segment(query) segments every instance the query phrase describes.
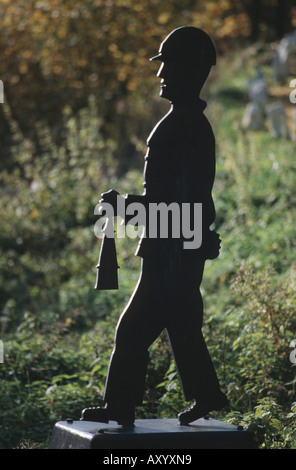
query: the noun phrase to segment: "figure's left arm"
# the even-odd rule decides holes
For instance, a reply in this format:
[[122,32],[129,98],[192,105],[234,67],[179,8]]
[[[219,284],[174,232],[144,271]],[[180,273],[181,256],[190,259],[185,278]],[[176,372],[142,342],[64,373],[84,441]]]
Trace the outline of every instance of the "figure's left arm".
[[196,200],[198,202],[202,202],[202,228],[203,238],[202,249],[205,259],[215,259],[219,254],[221,241],[219,235],[216,231],[210,229],[211,225],[215,222],[216,212],[212,192],[214,184],[216,169],[215,144],[215,139],[210,124],[206,121],[205,131],[201,143],[200,150],[201,152],[199,164],[196,169],[196,173],[198,176],[198,194]]

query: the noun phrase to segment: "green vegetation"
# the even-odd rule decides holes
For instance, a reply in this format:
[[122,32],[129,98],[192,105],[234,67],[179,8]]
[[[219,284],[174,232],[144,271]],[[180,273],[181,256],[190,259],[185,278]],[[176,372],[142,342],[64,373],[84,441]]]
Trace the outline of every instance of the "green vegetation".
[[[13,165],[4,166],[1,172],[0,293],[0,337],[4,344],[4,363],[0,365],[0,448],[46,447],[54,423],[67,417],[78,418],[83,407],[101,404],[116,322],[137,281],[141,261],[134,256],[137,240],[117,239],[120,291],[96,292],[93,288],[100,245],[93,232],[95,220],[94,209],[102,192],[112,187],[124,193],[142,193],[142,163],[132,166],[119,177],[113,169],[118,142],[100,132],[101,115],[95,97],[90,95],[88,105],[77,112],[65,106],[60,123],[64,139],[56,140],[44,122],[35,128],[35,139],[24,135],[8,104],[1,105],[12,136],[9,147],[9,157]],[[231,411],[212,414],[217,418],[243,425],[254,432],[262,448],[296,448],[295,366],[290,361],[290,342],[296,337],[296,243],[294,218],[296,167],[294,141],[272,139],[267,131],[246,133],[240,125],[245,103],[246,81],[253,73],[253,59],[243,64],[241,55],[233,60],[223,58],[206,93],[209,104],[207,110],[217,140],[217,172],[214,193],[217,215],[216,225],[223,242],[220,258],[207,262],[202,288],[205,306],[204,332],[223,387],[231,402]],[[138,417],[173,417],[185,406],[165,332],[151,348],[144,407],[138,410]],[[161,109],[152,100],[150,118],[153,122],[153,105],[158,118]],[[143,120],[150,111],[144,103]],[[136,143],[144,149],[144,140]]]

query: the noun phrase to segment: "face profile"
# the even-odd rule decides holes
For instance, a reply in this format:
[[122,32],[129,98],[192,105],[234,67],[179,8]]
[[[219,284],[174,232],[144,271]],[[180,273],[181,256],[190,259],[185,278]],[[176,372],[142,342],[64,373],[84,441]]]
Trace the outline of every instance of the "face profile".
[[172,103],[183,102],[183,103],[198,97],[204,83],[210,71],[210,67],[206,66],[202,68],[201,66],[188,66],[188,64],[184,64],[177,62],[171,62],[167,61],[162,63],[157,73],[157,77],[161,78],[160,89],[161,87],[160,96],[163,98],[170,100]]
[[184,79],[183,72],[182,68],[178,67],[176,63],[163,62],[159,69],[158,74],[157,72],[157,77],[161,78],[160,87],[160,96],[169,100],[174,101],[182,93],[182,89],[184,86]]

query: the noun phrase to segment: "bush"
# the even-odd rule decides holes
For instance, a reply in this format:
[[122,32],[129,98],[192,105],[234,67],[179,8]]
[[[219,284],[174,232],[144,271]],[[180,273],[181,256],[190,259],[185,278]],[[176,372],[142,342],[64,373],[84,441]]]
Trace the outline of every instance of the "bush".
[[[40,155],[31,141],[25,139],[11,118],[14,139],[11,151],[16,164],[12,170],[2,170],[0,209],[2,226],[0,235],[1,271],[0,275],[1,339],[4,344],[4,364],[0,365],[0,409],[2,420],[0,438],[2,447],[46,447],[54,422],[70,417],[78,419],[82,408],[101,404],[116,323],[136,284],[140,267],[138,258],[133,257],[138,240],[117,239],[120,290],[116,292],[97,292],[93,290],[100,244],[93,234],[94,208],[103,192],[113,187],[122,193],[142,193],[142,173],[132,169],[119,179],[112,169],[112,153],[117,145],[111,140],[106,142],[98,131],[100,118],[96,110],[95,101],[91,98],[88,107],[75,116],[70,110],[64,115],[65,143],[59,146],[53,142],[45,127],[39,130]],[[207,109],[217,140],[217,175],[214,188],[214,197],[217,211],[216,228],[223,240],[219,260],[207,261],[202,289],[205,308],[204,333],[223,388],[231,402],[231,413],[212,413],[219,419],[241,422],[255,433],[263,448],[295,448],[295,407],[294,403],[295,367],[289,360],[290,344],[295,332],[295,230],[291,209],[295,202],[295,159],[291,158],[295,149],[294,142],[272,139],[266,132],[244,133],[237,124],[241,118],[244,104],[235,92],[226,95],[236,102],[226,103],[216,82],[213,86],[217,99]],[[145,407],[138,410],[138,417],[173,417],[185,407],[178,377],[165,334],[151,348],[145,396]],[[227,75],[227,66],[223,71],[222,89],[242,90],[246,71],[240,68]]]

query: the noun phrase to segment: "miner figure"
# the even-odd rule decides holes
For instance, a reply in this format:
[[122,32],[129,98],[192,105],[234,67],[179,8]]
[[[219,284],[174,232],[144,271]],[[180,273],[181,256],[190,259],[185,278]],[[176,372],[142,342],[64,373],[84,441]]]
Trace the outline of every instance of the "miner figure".
[[[220,410],[229,403],[222,391],[202,333],[203,303],[200,288],[206,259],[215,259],[219,255],[220,245],[219,234],[209,228],[215,220],[215,209],[212,197],[212,190],[215,174],[215,139],[210,125],[203,112],[207,104],[200,99],[199,95],[212,67],[216,62],[216,53],[213,43],[206,33],[196,27],[180,27],[171,32],[160,46],[159,54],[151,59],[162,62],[157,76],[161,78],[161,96],[171,102],[170,110],[155,127],[148,138],[144,172],[144,195],[126,195],[125,207],[134,202],[141,202],[148,210],[149,204],[164,202],[168,205],[175,201],[182,208],[184,203],[190,203],[193,211],[195,203],[202,203],[202,244],[198,247],[184,248],[184,235],[149,238],[149,219],[135,253],[142,258],[140,278],[129,302],[119,320],[116,330],[114,348],[110,361],[104,396],[105,406],[83,409],[81,419],[102,422],[113,420],[124,426],[133,426],[136,406],[142,405],[150,346],[166,329],[186,401],[194,400],[195,404],[190,409],[179,414],[179,424],[186,425],[206,415],[214,410]],[[113,205],[116,214],[116,202],[119,195],[114,189],[102,195],[102,201]]]

